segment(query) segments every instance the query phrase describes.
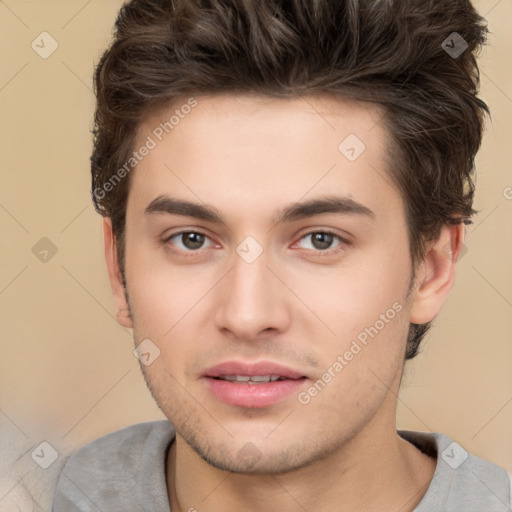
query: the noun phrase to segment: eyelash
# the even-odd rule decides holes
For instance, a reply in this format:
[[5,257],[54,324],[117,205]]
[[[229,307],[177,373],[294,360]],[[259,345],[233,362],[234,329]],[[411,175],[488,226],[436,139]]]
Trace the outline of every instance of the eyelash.
[[[314,252],[316,257],[330,256],[339,252],[345,246],[350,245],[350,242],[333,232],[328,230],[314,230],[316,231],[311,231],[301,236],[298,241],[300,241],[314,234],[322,234],[331,236],[339,241],[339,244],[334,247],[325,250],[313,249],[307,249],[307,251]],[[164,239],[163,243],[167,245],[171,245],[170,242],[173,238],[186,234],[199,234],[204,236],[209,239],[211,238],[204,232],[198,229],[192,230],[185,230],[173,233]],[[196,250],[184,250],[172,248],[171,251],[179,253],[187,257],[193,257],[203,249],[202,247]]]

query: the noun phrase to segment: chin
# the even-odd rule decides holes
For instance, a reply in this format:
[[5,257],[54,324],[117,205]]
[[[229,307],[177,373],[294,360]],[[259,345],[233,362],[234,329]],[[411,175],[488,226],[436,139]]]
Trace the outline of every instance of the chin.
[[[223,444],[206,445],[212,441],[210,440],[203,444],[194,439],[184,439],[187,443],[201,458],[210,465],[220,470],[241,474],[258,474],[275,475],[287,473],[301,469],[325,458],[332,451],[330,446],[321,448],[312,446],[308,447],[303,443],[296,443],[285,447],[265,446],[262,442],[258,448],[258,440],[254,443],[250,441],[243,443],[232,442]],[[241,445],[239,449],[233,450],[234,444]]]

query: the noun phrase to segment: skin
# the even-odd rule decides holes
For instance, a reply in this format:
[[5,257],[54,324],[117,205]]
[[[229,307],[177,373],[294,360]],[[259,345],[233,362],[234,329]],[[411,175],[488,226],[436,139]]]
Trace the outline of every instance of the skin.
[[[167,484],[172,511],[298,510],[411,511],[419,503],[433,476],[436,462],[397,435],[395,415],[409,323],[424,323],[434,319],[453,285],[455,265],[443,249],[450,241],[455,256],[461,248],[464,226],[443,226],[438,239],[429,245],[410,291],[411,264],[403,201],[386,172],[387,133],[378,107],[322,96],[285,100],[246,95],[197,96],[198,106],[148,154],[132,173],[127,208],[126,241],[126,291],[123,287],[110,220],[104,219],[105,253],[120,324],[133,329],[136,344],[149,337],[162,353],[150,366],[141,366],[147,383],[157,403],[178,432],[167,459]],[[350,347],[357,335],[373,324],[397,302],[402,310],[305,406],[295,393],[273,405],[259,409],[238,407],[222,402],[208,391],[201,376],[207,368],[228,360],[277,362],[308,376],[300,391],[308,390]],[[276,224],[277,213],[293,203],[334,195],[350,198],[372,210],[374,218],[363,214],[325,213]],[[147,206],[161,194],[214,207],[225,220],[225,225],[176,214],[144,212]],[[352,163],[337,148],[351,132],[365,142],[366,150]],[[235,250],[247,236],[252,236],[264,251],[249,265]],[[172,108],[150,118],[139,128],[140,145],[161,121],[169,118]],[[197,249],[175,233],[197,229],[207,235]],[[310,234],[327,231],[336,235],[321,246]],[[242,457],[249,445],[253,458]]]

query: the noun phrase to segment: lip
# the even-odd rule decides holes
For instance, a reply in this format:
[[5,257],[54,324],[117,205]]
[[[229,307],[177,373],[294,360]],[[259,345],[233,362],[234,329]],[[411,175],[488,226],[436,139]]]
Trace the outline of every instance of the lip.
[[205,376],[215,378],[224,375],[241,375],[250,376],[273,375],[277,375],[289,379],[298,379],[306,376],[303,374],[284,366],[267,361],[262,361],[255,363],[247,363],[235,361],[228,361],[215,366],[205,371]]
[[[293,393],[298,393],[308,379],[308,377],[297,371],[281,365],[266,361],[251,363],[230,361],[215,366],[205,371],[202,378],[207,388],[216,398],[230,405],[247,408],[261,408],[270,406],[283,400]],[[218,377],[227,375],[250,376],[258,376],[269,375],[282,377],[287,380],[274,381],[266,383],[253,384],[220,380]]]

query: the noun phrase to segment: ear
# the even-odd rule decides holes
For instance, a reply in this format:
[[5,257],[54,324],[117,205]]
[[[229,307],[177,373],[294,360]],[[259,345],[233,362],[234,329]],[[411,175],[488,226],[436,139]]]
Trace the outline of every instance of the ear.
[[121,325],[128,328],[133,328],[132,318],[131,318],[129,306],[126,299],[125,288],[124,289],[122,274],[120,269],[114,233],[113,234],[111,219],[107,216],[103,221],[104,242],[105,250],[105,257],[110,281],[116,304],[117,310],[116,318]]
[[410,317],[410,322],[416,324],[424,324],[435,318],[453,286],[455,277],[455,268],[457,259],[462,253],[464,248],[465,227],[463,223],[456,225],[444,225],[441,229],[438,239],[429,245],[423,262],[417,267],[415,287],[411,304]]

